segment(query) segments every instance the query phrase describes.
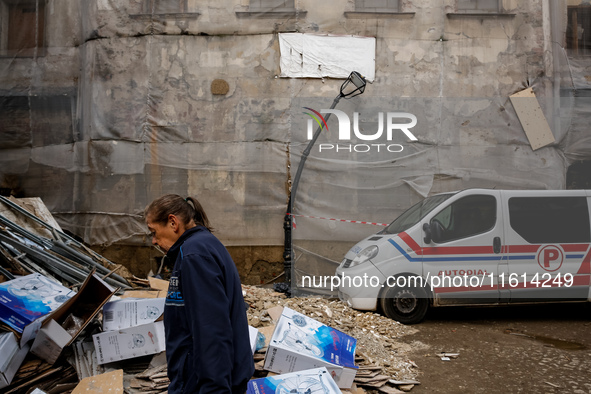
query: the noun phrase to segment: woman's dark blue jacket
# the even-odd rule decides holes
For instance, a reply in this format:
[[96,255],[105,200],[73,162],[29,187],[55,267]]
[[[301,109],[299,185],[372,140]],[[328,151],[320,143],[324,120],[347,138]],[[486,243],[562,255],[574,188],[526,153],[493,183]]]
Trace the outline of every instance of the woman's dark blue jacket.
[[245,393],[247,383],[254,373],[254,363],[249,337],[246,309],[239,277],[236,267],[231,257],[222,243],[203,226],[198,226],[185,231],[168,252],[166,258],[175,261],[167,294],[164,318],[168,375],[171,381],[168,393]]

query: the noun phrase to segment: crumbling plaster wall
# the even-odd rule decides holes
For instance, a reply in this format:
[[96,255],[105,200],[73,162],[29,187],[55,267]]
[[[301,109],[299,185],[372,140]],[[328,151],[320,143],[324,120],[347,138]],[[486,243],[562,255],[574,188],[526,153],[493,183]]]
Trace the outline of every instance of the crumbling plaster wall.
[[[27,194],[40,194],[63,226],[94,244],[124,243],[147,246],[141,211],[150,200],[166,192],[200,197],[223,241],[230,246],[283,244],[282,222],[291,170],[295,172],[306,139],[300,108],[307,102],[326,109],[343,81],[280,78],[278,32],[376,36],[376,79],[361,97],[342,104],[344,110],[368,113],[367,128],[375,127],[374,113],[394,110],[415,111],[421,121],[415,130],[419,143],[406,144],[404,153],[395,157],[375,157],[380,164],[358,168],[353,157],[320,162],[312,156],[299,189],[299,213],[382,222],[389,221],[426,194],[469,187],[522,188],[564,188],[566,161],[561,144],[565,131],[551,123],[558,144],[532,152],[507,96],[533,85],[546,114],[553,116],[552,53],[548,45],[548,16],[542,0],[504,0],[503,7],[510,16],[472,17],[447,15],[455,11],[455,1],[402,0],[402,11],[414,13],[388,17],[346,17],[343,12],[354,11],[354,2],[296,0],[296,17],[237,17],[236,12],[248,11],[248,0],[188,1],[188,12],[179,18],[143,14],[142,1],[87,0],[71,3],[51,2],[49,55],[42,59],[6,61],[0,77],[10,91],[76,89],[78,94],[72,142],[34,148],[27,146],[5,152],[16,160],[5,173],[18,174]],[[302,242],[318,240],[314,247],[322,253],[323,244],[335,260],[349,244],[377,228],[312,222],[294,235]],[[224,95],[213,95],[210,84],[216,79],[227,81],[230,90]],[[337,251],[325,241],[344,244]]]
[[[55,147],[65,147],[71,151],[76,137],[76,115],[81,62],[79,48],[82,42],[80,11],[80,2],[47,2],[45,22],[45,48],[37,50],[33,56],[22,57],[6,55],[0,59],[0,109],[2,113],[2,124],[0,134],[0,186],[18,195],[41,196],[49,207],[55,208],[71,202],[72,173],[59,166],[46,166],[44,162],[53,156]],[[8,40],[7,8],[2,8],[2,40]]]
[[[78,54],[78,47],[81,43],[80,7],[76,1],[70,4],[59,2],[49,2],[46,10],[47,16],[46,20],[45,39],[46,50],[42,53],[40,49],[34,62],[28,57],[2,57],[1,78],[2,82],[0,89],[3,95],[26,95],[71,94],[77,92],[80,61]],[[7,37],[6,30],[2,37]]]

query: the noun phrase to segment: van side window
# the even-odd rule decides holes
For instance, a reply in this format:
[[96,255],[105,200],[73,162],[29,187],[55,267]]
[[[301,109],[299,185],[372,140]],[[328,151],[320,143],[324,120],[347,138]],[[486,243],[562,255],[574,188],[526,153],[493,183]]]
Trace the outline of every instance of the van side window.
[[495,196],[485,195],[474,195],[464,197],[456,201],[434,216],[430,223],[436,223],[440,228],[440,234],[437,240],[438,243],[446,242],[472,236],[486,232],[494,228],[496,221],[496,213],[497,205]]
[[586,197],[514,197],[509,199],[509,211],[511,228],[528,242],[533,244],[544,243],[587,243],[591,241],[589,214]]

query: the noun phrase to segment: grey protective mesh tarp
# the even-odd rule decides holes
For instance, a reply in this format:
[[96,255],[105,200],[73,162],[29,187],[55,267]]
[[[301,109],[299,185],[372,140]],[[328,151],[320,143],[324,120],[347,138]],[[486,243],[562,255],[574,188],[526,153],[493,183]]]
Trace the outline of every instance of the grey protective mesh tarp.
[[[572,162],[591,158],[589,78],[591,63],[584,50],[578,53],[567,48],[568,23],[566,2],[533,0],[503,3],[503,15],[479,18],[458,16],[455,1],[400,1],[396,14],[362,15],[355,2],[318,2],[229,1],[80,0],[76,1],[1,0],[0,79],[0,176],[3,189],[21,195],[41,197],[61,226],[94,245],[120,242],[139,245],[148,243],[141,213],[147,203],[166,192],[197,196],[206,208],[221,239],[228,245],[283,245],[283,221],[290,185],[307,142],[308,109],[328,109],[344,80],[321,75],[317,78],[282,78],[279,33],[375,37],[375,79],[361,96],[339,102],[337,108],[352,117],[359,112],[361,127],[367,135],[378,129],[378,113],[399,112],[415,114],[418,123],[412,130],[419,141],[411,142],[400,132],[389,143],[402,145],[401,152],[312,151],[303,172],[295,204],[296,272],[331,272],[351,244],[374,232],[421,198],[434,193],[471,187],[565,189],[566,170]],[[508,96],[532,86],[557,143],[533,151]],[[334,144],[338,127],[334,116],[316,144]],[[347,145],[367,142],[353,139]]]

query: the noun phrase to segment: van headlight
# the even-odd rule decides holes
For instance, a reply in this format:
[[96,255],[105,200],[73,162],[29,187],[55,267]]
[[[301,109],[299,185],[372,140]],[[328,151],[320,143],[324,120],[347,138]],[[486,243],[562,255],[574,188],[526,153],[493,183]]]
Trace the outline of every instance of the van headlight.
[[364,263],[369,260],[373,258],[378,254],[379,250],[378,246],[373,245],[366,248],[359,253],[357,255],[352,261],[349,267],[353,267],[360,264]]

